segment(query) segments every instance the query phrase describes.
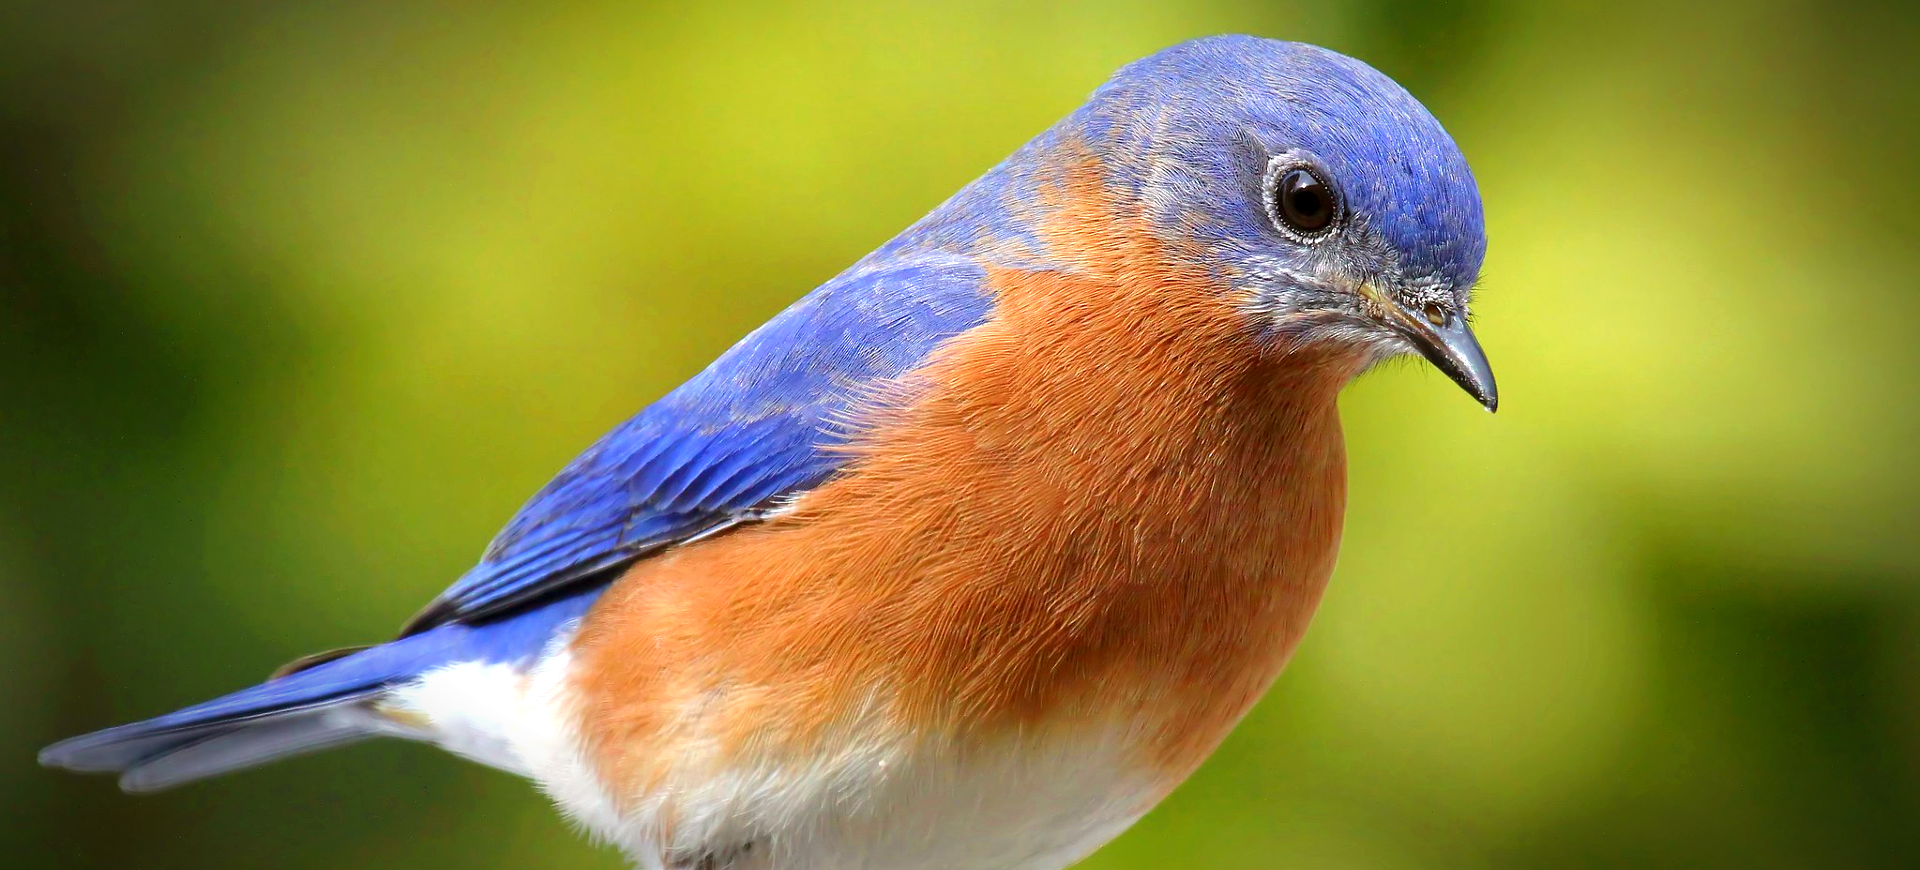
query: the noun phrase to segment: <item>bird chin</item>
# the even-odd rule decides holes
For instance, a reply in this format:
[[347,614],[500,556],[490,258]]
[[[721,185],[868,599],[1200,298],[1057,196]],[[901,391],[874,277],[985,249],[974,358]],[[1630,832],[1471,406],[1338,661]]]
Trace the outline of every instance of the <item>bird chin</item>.
[[1351,358],[1357,372],[1366,370],[1386,360],[1418,353],[1418,348],[1398,332],[1358,315],[1334,311],[1297,312],[1277,320],[1271,330],[1272,344],[1281,354],[1289,356],[1306,353]]

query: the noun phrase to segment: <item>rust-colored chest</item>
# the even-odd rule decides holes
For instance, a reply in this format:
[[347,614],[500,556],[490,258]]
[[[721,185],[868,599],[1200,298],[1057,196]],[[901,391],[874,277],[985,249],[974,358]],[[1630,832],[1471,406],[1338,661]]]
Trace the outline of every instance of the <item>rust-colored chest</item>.
[[1338,360],[1265,356],[1230,306],[1142,287],[1098,290],[1113,307],[1090,311],[1072,303],[1094,292],[1059,275],[1003,274],[998,317],[948,347],[915,379],[911,400],[876,410],[847,473],[803,498],[789,516],[640,563],[599,604],[575,643],[604,763],[629,770],[653,752],[634,753],[699,719],[727,745],[811,744],[879,704],[890,726],[952,743],[1008,733],[1072,735],[1078,727],[1126,731],[1140,760],[1177,780],[1203,759],[1272,680],[1303,633],[1333,565],[1344,504],[1344,457],[1334,398],[1352,372]]

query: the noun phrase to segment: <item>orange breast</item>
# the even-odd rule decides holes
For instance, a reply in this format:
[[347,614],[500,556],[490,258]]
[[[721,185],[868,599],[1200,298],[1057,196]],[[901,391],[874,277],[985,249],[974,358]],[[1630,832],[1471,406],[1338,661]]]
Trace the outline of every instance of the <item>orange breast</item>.
[[602,598],[579,632],[574,651],[584,718],[603,777],[636,789],[661,773],[662,753],[697,720],[724,749],[799,751],[844,727],[851,711],[882,697],[894,727],[953,743],[1012,730],[1068,736],[1078,727],[1121,722],[1137,736],[1139,760],[1176,782],[1201,761],[1274,678],[1302,635],[1334,563],[1344,502],[1344,456],[1334,397],[1358,364],[1348,358],[1283,354],[1262,346],[1234,297],[1206,275],[1180,268],[1138,223],[1070,189],[1048,221],[1070,270],[993,273],[998,309],[990,322],[950,344],[886,407],[874,409],[848,472],[801,499],[791,514],[640,562]]

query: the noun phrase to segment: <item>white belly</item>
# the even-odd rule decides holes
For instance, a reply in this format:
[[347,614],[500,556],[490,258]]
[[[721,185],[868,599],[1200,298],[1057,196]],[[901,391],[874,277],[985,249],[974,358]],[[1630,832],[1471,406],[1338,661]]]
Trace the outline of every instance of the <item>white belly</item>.
[[703,750],[697,724],[692,724],[656,788],[616,802],[587,760],[566,693],[568,657],[551,654],[531,675],[497,666],[458,665],[429,674],[415,686],[397,693],[391,706],[428,720],[427,737],[457,753],[535,779],[567,815],[621,848],[646,870],[1059,870],[1083,857],[1133,824],[1165,788],[1122,762],[1121,729],[1082,740],[1003,740],[967,747],[935,744],[911,734],[872,738],[889,730],[856,722],[819,757],[723,759]]

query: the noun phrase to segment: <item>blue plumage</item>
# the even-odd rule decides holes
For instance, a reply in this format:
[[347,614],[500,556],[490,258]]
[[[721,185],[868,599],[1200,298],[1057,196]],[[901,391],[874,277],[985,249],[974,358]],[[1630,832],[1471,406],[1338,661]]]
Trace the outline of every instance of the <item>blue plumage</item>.
[[[452,623],[322,664],[156,718],[75,737],[45,749],[40,756],[43,763],[88,772],[124,772],[123,786],[132,791],[152,790],[305,751],[350,742],[380,733],[372,717],[331,715],[434,668],[456,662],[528,663],[541,652],[559,628],[581,617],[599,592],[586,588],[503,618],[475,624]],[[191,750],[200,763],[183,766],[178,757]]]
[[[1223,36],[1179,45],[1122,70],[1083,106],[894,239],[748,336],[705,370],[611,432],[564,469],[513,518],[472,568],[409,624],[401,638],[163,717],[65,741],[42,753],[43,762],[74,769],[125,771],[128,788],[157,788],[380,732],[380,719],[365,712],[371,698],[449,663],[529,661],[584,612],[619,569],[650,552],[751,520],[831,478],[849,458],[839,447],[858,425],[863,407],[919,367],[939,344],[984,322],[993,313],[987,268],[1072,269],[1038,228],[1063,189],[1094,171],[1116,211],[1143,214],[1166,238],[1168,252],[1225,278],[1220,285],[1280,312],[1299,308],[1297,275],[1340,274],[1356,281],[1391,273],[1423,288],[1444,287],[1461,317],[1484,252],[1481,207],[1471,174],[1439,124],[1406,92],[1356,61],[1314,47]],[[1263,169],[1294,151],[1308,152],[1342,187],[1352,222],[1335,246],[1294,245],[1269,221],[1260,188]],[[1344,289],[1316,300],[1323,314],[1361,325],[1368,313]]]
[[738,343],[713,365],[600,440],[536,494],[490,545],[480,563],[437,599],[408,630],[419,631],[447,621],[493,614],[596,576],[665,545],[750,519],[779,499],[811,488],[833,473],[846,456],[832,449],[845,435],[843,424],[855,405],[872,387],[910,371],[938,342],[971,328],[986,317],[990,307],[979,266],[965,261],[916,258],[897,264],[864,263],[823,286]]
[[582,615],[607,584],[609,571],[653,550],[743,521],[831,476],[846,457],[831,447],[845,439],[847,421],[874,389],[911,370],[940,342],[983,321],[991,309],[980,268],[969,261],[902,254],[864,261],[810,294],[737,344],[707,369],[601,439],[533,497],[490,545],[481,561],[409,626],[401,638],[160,717],[69,739],[42,752],[42,763],[84,771],[119,771],[128,790],[151,790],[381,733],[377,717],[357,714],[360,704],[438,667],[461,662],[527,663],[559,632]]
[[1158,209],[1154,222],[1202,243],[1208,263],[1218,271],[1257,271],[1256,258],[1277,252],[1260,198],[1251,191],[1266,156],[1285,149],[1314,153],[1344,185],[1350,209],[1384,240],[1399,262],[1379,265],[1465,289],[1477,278],[1485,253],[1484,215],[1476,183],[1464,157],[1438,122],[1411,94],[1355,59],[1311,45],[1273,42],[1249,36],[1223,36],[1186,42],[1126,66],[1065,123],[1105,155],[1109,181]]

